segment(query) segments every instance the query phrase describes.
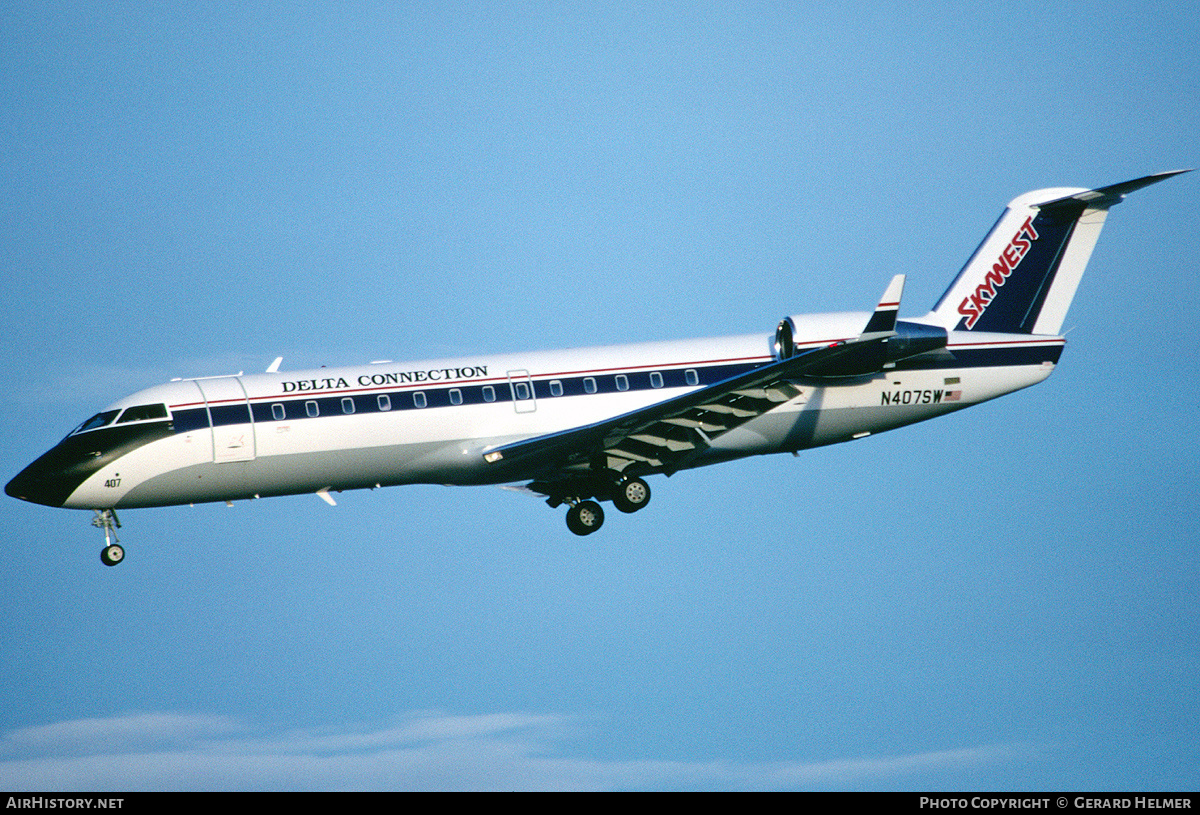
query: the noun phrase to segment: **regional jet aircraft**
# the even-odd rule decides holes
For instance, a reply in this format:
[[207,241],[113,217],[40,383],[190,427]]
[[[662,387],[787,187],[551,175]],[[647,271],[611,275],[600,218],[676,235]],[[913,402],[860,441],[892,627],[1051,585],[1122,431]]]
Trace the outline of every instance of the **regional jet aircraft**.
[[1110,207],[1129,193],[1184,171],[1176,170],[1096,189],[1058,188],[1031,192],[1014,199],[931,312],[920,318],[898,320],[904,276],[892,278],[874,312],[787,316],[771,332],[705,339],[281,372],[278,360],[263,374],[176,380],[122,398],[88,419],[6,484],[8,495],[49,506],[94,510],[93,524],[105,531],[102,562],[113,566],[125,557],[116,534],[117,510],[314,492],[332,505],[331,492],[405,484],[516,485],[545,497],[551,508],[567,504],[567,526],[579,536],[595,532],[605,520],[601,500],[628,514],[645,508],[652,494],[645,478],[753,455],[788,452],[860,438],[958,410],[1038,383],[1051,374],[1065,346],[1060,329]]

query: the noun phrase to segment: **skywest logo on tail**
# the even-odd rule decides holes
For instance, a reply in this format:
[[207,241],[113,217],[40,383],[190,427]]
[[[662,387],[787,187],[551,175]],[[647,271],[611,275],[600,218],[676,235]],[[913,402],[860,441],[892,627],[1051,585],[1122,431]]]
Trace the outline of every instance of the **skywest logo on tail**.
[[1029,216],[1007,246],[1000,254],[999,259],[985,277],[984,282],[977,286],[973,294],[963,299],[958,307],[958,313],[966,316],[965,327],[970,330],[982,315],[996,294],[1020,263],[1039,236],[1033,225],[1033,216]]

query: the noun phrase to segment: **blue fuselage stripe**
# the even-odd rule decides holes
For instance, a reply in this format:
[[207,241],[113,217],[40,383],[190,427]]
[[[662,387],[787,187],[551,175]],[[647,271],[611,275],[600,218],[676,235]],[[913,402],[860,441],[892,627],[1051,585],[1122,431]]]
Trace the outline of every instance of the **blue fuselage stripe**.
[[[263,423],[324,417],[527,401],[529,393],[520,386],[532,384],[534,400],[688,387],[700,387],[714,384],[770,362],[766,360],[760,363],[751,362],[593,374],[552,375],[487,383],[455,383],[433,387],[412,387],[401,390],[342,391],[328,396],[310,392],[302,396],[256,397],[249,403],[217,404],[172,408],[175,433],[186,433],[211,426],[220,426],[250,423]],[[1057,361],[1062,351],[1061,342],[1054,344],[1015,343],[1011,346],[970,348],[952,347],[953,361],[933,356],[899,362],[895,370],[924,370],[1033,365]]]

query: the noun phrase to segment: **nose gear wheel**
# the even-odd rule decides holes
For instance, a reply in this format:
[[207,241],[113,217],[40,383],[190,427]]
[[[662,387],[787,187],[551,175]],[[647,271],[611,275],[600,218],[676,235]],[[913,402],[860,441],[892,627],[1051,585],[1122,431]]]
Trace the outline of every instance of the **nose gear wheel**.
[[101,553],[101,561],[107,566],[114,566],[123,561],[125,556],[124,549],[119,543],[115,530],[122,526],[114,510],[107,509],[105,510],[95,510],[95,516],[92,521],[92,526],[104,529],[105,541],[105,546]]

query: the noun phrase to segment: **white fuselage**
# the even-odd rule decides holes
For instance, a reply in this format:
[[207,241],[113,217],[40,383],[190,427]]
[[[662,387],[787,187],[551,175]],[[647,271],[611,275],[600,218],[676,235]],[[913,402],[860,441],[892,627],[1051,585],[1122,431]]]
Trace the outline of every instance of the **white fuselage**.
[[[769,335],[755,335],[359,366],[175,381],[139,392],[112,404],[109,410],[161,403],[169,410],[171,431],[113,458],[87,477],[66,498],[63,506],[94,509],[157,506],[415,483],[466,485],[526,481],[524,474],[492,468],[483,455],[491,447],[601,421],[702,387],[775,360]],[[723,435],[687,466],[693,467],[744,456],[790,451],[853,439],[941,415],[1035,384],[1049,375],[1062,350],[1063,338],[951,332],[946,353],[903,361],[876,374],[835,380],[800,380],[795,398]],[[857,336],[868,314],[794,316],[797,348],[814,347]]]

